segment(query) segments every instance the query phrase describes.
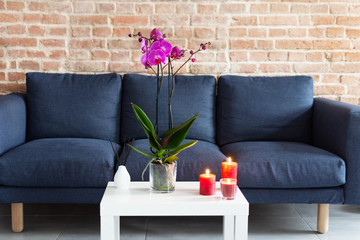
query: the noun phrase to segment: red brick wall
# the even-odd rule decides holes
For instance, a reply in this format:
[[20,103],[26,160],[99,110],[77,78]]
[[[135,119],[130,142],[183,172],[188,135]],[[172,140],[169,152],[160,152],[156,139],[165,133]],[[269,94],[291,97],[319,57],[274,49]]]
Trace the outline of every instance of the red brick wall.
[[201,42],[209,41],[213,43],[211,48],[197,56],[197,62],[189,64],[186,69],[186,73],[196,74],[293,75],[303,74],[313,76],[315,81],[315,94],[329,98],[360,105],[360,5],[358,0],[262,0],[232,1],[215,0],[211,1],[191,0],[186,1],[96,0],[63,0],[59,1],[13,0],[0,0],[0,93],[19,91],[25,91],[25,73],[31,71],[54,72],[116,72],[120,73],[133,72],[144,73],[140,60],[141,55],[138,42],[126,36],[131,32],[139,32],[148,33],[153,27],[157,27],[169,36],[170,41],[186,48],[194,48]]

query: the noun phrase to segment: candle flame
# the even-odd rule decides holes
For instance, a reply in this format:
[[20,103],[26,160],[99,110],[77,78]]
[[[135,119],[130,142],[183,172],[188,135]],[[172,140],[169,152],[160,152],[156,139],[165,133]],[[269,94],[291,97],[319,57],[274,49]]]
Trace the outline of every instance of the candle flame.
[[229,163],[232,161],[231,157],[228,157],[227,160],[228,164]]
[[207,168],[206,171],[205,171],[207,176],[209,176],[210,172],[209,168],[208,170]]
[[231,180],[230,179],[226,179],[226,183],[230,184],[231,182]]

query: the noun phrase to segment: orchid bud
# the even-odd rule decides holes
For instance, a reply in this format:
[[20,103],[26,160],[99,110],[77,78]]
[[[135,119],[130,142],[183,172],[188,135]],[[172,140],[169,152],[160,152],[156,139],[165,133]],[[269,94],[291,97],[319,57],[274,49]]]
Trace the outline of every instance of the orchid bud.
[[138,36],[142,36],[141,32],[138,32]]
[[191,61],[194,62],[197,60],[194,58],[192,58]]
[[206,50],[206,45],[202,45],[202,50]]
[[143,39],[140,37],[138,39],[139,42],[142,42]]
[[168,36],[165,34],[163,34],[163,38],[166,38]]
[[132,34],[128,34],[129,37],[132,37]]
[[190,54],[193,55],[194,53],[193,49],[192,51],[191,49]]

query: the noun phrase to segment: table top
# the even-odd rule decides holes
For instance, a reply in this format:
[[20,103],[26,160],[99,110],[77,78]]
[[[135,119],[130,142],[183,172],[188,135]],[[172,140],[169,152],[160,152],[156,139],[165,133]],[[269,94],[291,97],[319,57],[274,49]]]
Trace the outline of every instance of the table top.
[[199,215],[203,216],[230,215],[248,215],[249,209],[249,205],[239,188],[235,200],[222,200],[220,192],[220,184],[216,181],[216,193],[212,196],[204,196],[199,194],[199,182],[176,182],[175,192],[169,193],[155,193],[150,191],[149,182],[131,182],[129,189],[123,190],[116,188],[113,182],[109,182],[101,202],[100,209],[101,215],[126,216],[192,216]]

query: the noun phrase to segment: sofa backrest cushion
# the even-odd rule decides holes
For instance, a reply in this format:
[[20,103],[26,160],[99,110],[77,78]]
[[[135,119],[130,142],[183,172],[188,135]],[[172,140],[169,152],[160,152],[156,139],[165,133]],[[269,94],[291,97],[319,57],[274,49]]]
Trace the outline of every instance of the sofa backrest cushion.
[[[199,112],[199,114],[188,134],[186,138],[215,142],[215,119],[216,79],[211,76],[179,76],[175,77],[175,89],[172,101],[172,109],[174,124],[176,126],[184,122],[194,115]],[[121,125],[121,133],[122,139],[136,138],[137,139],[146,138],[145,133],[135,116],[131,106],[131,102],[142,108],[149,117],[153,124],[155,124],[156,108],[155,102],[156,98],[156,77],[136,74],[125,74],[123,78],[123,83]],[[159,132],[160,138],[168,128],[168,90],[167,77],[164,77],[159,99]]]
[[303,76],[269,77],[252,77],[228,76],[219,77],[218,87],[217,106],[217,141],[219,145],[235,142],[244,141],[261,140],[288,141],[311,142],[311,130],[313,95],[313,81],[311,77]]
[[119,142],[120,130],[121,92],[121,77],[114,73],[110,74],[90,75],[64,74],[46,73],[27,73],[27,93],[28,113],[27,136],[28,140],[43,138],[76,137],[83,138],[91,138],[108,140],[109,138],[116,142]]

